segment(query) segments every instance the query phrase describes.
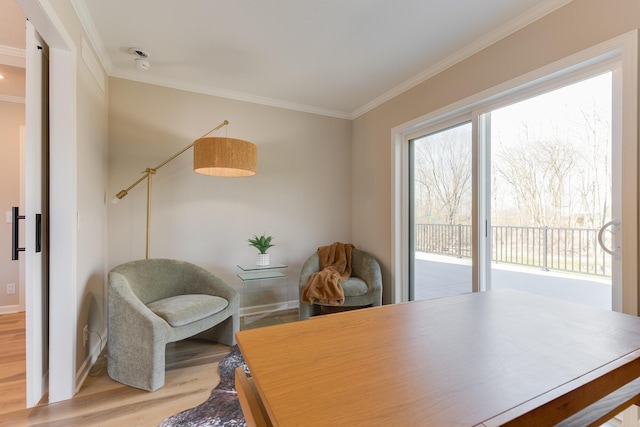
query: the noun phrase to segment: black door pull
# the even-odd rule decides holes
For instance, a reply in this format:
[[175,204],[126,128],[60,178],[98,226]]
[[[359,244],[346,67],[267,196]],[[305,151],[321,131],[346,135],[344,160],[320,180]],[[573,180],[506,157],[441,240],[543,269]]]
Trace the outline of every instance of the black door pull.
[[25,247],[19,247],[19,225],[18,220],[25,219],[25,215],[19,215],[19,207],[12,207],[12,260],[18,260],[18,256],[19,252],[25,251]]
[[35,252],[37,253],[41,252],[42,230],[42,214],[36,214],[36,231]]

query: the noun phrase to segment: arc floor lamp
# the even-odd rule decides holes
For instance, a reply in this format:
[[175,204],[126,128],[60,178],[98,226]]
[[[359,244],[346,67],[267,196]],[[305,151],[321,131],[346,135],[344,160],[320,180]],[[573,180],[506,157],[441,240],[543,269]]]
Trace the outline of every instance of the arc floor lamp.
[[152,176],[162,167],[194,146],[194,171],[205,175],[227,177],[242,177],[255,175],[257,163],[257,148],[253,143],[243,140],[225,137],[209,137],[207,136],[230,123],[226,120],[155,167],[148,167],[142,172],[144,175],[128,187],[118,192],[112,200],[114,204],[127,195],[130,190],[145,180],[147,181],[146,222],[146,258],[149,258],[150,248],[150,231],[151,197]]

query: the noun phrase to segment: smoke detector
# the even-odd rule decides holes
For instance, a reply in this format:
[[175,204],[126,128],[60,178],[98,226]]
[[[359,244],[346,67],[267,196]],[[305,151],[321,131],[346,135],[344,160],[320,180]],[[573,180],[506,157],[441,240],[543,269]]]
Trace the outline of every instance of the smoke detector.
[[137,68],[141,70],[147,70],[150,68],[150,64],[148,60],[147,60],[150,56],[150,54],[142,49],[134,47],[129,48],[129,53],[135,57],[134,62]]
[[134,61],[136,65],[137,68],[143,70],[147,70],[150,68],[150,64],[147,60],[139,58],[136,58]]

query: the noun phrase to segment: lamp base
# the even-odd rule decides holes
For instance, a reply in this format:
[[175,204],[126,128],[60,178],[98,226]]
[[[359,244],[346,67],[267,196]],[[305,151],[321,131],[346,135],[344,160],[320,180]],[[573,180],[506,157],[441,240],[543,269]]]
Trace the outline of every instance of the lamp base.
[[270,263],[270,257],[268,253],[264,254],[260,253],[256,255],[256,265],[260,267],[268,266]]

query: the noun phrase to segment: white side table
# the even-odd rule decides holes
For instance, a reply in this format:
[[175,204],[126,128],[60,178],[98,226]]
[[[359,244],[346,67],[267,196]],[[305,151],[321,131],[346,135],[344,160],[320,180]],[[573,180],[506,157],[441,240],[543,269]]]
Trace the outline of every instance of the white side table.
[[241,298],[240,305],[240,314],[242,318],[243,329],[251,328],[251,324],[276,312],[289,309],[289,295],[287,275],[281,271],[289,266],[282,264],[271,264],[267,266],[246,265],[238,264],[237,267],[241,270],[237,275],[241,280],[241,285],[240,294]]

